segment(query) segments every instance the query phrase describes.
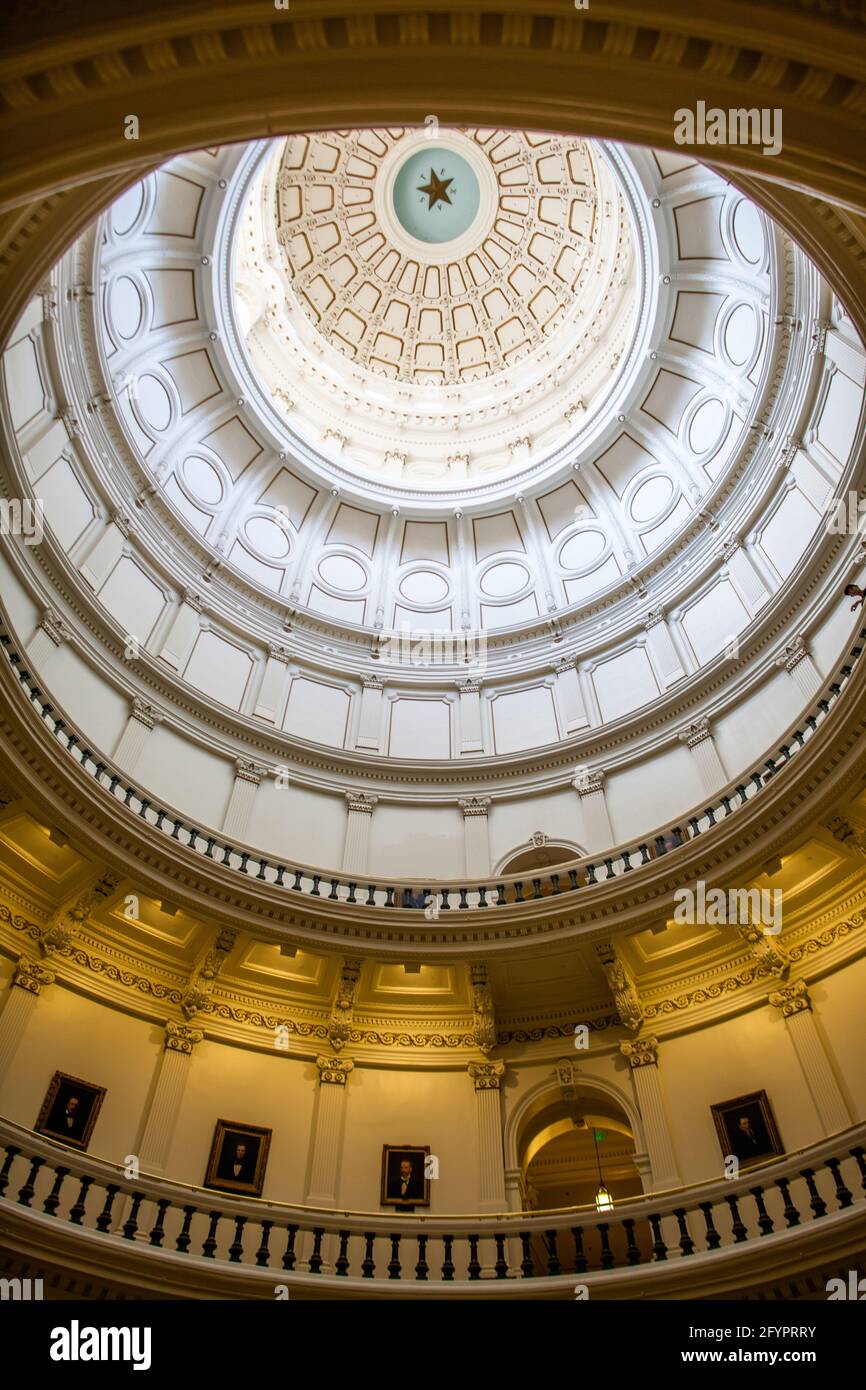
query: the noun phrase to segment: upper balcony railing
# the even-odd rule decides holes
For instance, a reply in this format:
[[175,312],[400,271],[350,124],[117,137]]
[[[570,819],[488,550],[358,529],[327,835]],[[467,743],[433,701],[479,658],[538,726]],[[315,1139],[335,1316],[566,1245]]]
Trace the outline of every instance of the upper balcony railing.
[[[663,827],[639,841],[613,847],[606,855],[581,858],[526,875],[496,876],[484,883],[392,878],[387,883],[371,882],[370,877],[288,864],[267,858],[253,848],[236,845],[192,824],[152,800],[91,749],[79,731],[50,703],[14,646],[11,636],[0,616],[0,641],[5,657],[37,713],[63,749],[88,773],[116,805],[196,854],[241,875],[287,891],[287,895],[367,907],[414,911],[425,909],[430,917],[445,911],[496,908],[574,892],[629,873],[707,833],[761,793],[765,786],[809,743],[836,703],[862,654],[862,645],[851,647],[848,658],[807,715],[755,769],[707,805],[696,807],[676,824]],[[866,639],[865,627],[857,633],[860,640]]]
[[738,1177],[621,1201],[608,1211],[580,1208],[474,1216],[354,1212],[303,1207],[218,1193],[143,1174],[131,1181],[121,1168],[0,1120],[0,1148],[6,1152],[0,1175],[0,1228],[34,1226],[40,1255],[49,1261],[54,1237],[80,1235],[98,1269],[110,1268],[132,1241],[143,1263],[173,1267],[159,1279],[186,1278],[182,1265],[196,1265],[199,1271],[235,1272],[262,1283],[297,1278],[308,1286],[328,1279],[369,1291],[396,1292],[395,1284],[464,1286],[466,1291],[490,1297],[492,1283],[543,1279],[548,1288],[644,1266],[686,1262],[685,1280],[701,1257],[724,1266],[735,1250],[742,1254],[798,1228],[797,1253],[816,1236],[816,1225],[835,1229],[850,1222],[861,1230],[866,1216],[866,1124],[742,1174]]

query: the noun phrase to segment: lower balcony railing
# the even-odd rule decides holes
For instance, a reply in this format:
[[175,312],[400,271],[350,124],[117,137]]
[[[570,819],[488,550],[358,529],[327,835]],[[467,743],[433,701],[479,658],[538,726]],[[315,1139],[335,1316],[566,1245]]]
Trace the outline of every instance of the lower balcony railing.
[[576,1280],[603,1297],[653,1296],[688,1297],[734,1290],[750,1275],[771,1269],[775,1278],[804,1267],[804,1260],[854,1258],[866,1251],[866,1125],[728,1179],[624,1201],[603,1214],[586,1208],[480,1216],[431,1216],[333,1211],[229,1196],[145,1175],[131,1182],[120,1167],[74,1151],[6,1122],[0,1122],[0,1147],[5,1153],[0,1179],[0,1241],[20,1254],[183,1296],[274,1297],[274,1286],[283,1284],[309,1297],[345,1294],[478,1296],[569,1297]]

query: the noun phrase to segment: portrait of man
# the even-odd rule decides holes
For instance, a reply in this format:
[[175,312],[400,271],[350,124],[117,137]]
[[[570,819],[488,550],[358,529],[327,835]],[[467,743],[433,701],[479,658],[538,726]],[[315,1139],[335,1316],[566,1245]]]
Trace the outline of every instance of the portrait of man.
[[426,1169],[426,1159],[430,1152],[429,1146],[387,1145],[383,1146],[382,1175],[380,1201],[381,1205],[404,1206],[429,1206],[430,1200],[429,1190],[430,1184]]
[[725,1156],[734,1155],[742,1166],[765,1162],[784,1152],[765,1091],[760,1091],[711,1107],[720,1145]]
[[83,1080],[57,1071],[53,1076],[38,1116],[35,1126],[37,1132],[76,1148],[86,1151],[106,1089]]
[[266,1163],[272,1130],[223,1120],[217,1120],[204,1185],[209,1188],[239,1194],[258,1196],[262,1193]]

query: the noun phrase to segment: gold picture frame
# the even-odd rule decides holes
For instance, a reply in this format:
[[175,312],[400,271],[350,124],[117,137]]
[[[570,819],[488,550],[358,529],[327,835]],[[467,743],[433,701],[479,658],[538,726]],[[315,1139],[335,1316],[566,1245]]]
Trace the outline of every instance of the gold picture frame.
[[106,1088],[59,1071],[53,1073],[34,1127],[36,1132],[80,1151],[87,1150],[100,1109],[106,1093]]

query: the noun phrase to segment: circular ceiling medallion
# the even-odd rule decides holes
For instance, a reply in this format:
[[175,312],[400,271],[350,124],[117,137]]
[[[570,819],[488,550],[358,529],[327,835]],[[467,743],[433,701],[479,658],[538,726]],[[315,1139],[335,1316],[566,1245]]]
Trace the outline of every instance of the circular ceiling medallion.
[[431,148],[422,147],[409,155],[401,164],[393,181],[392,198],[394,213],[406,233],[423,243],[442,243],[452,241],[466,233],[476,219],[480,203],[479,181],[466,159],[455,151],[438,145]]

